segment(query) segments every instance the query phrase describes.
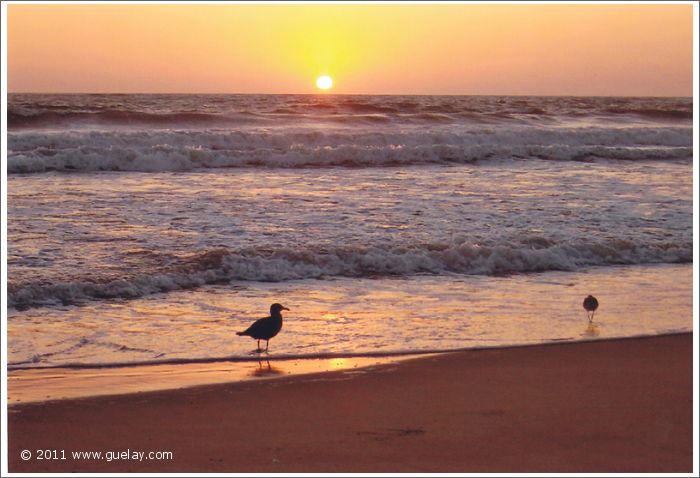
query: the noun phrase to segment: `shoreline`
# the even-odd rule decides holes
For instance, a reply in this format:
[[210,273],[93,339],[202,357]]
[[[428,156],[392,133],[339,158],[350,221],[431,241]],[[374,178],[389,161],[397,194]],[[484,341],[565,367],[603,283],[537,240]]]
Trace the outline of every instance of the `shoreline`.
[[[145,393],[174,391],[206,386],[245,383],[262,380],[266,381],[328,373],[363,373],[376,367],[396,363],[409,356],[395,357],[347,357],[296,359],[262,358],[258,360],[225,361],[221,360],[188,363],[140,365],[124,367],[89,367],[81,369],[54,367],[23,369],[18,373],[8,372],[8,406],[12,407],[23,404],[86,399],[101,397],[117,397]],[[422,353],[421,357],[430,355]]]
[[[693,333],[585,341],[461,351],[410,359],[364,369],[293,375],[267,380],[252,380],[159,391],[11,405],[8,416],[10,472],[78,471],[201,472],[692,472],[693,460]],[[20,460],[19,453],[23,449],[90,450],[170,450],[175,458],[166,461]]]
[[[312,374],[341,372],[350,373],[357,368],[361,370],[437,355],[488,350],[503,350],[564,344],[625,340],[682,335],[693,332],[678,331],[654,335],[643,335],[589,339],[552,341],[498,346],[482,346],[443,350],[355,353],[333,353],[305,356],[291,355],[248,357],[237,356],[124,363],[51,365],[42,367],[8,367],[8,406],[49,401],[123,395],[137,393],[174,390],[201,386],[243,382],[262,379],[275,380],[285,377],[290,378]],[[42,389],[36,388],[40,381]],[[80,383],[80,388],[75,387],[76,382]]]

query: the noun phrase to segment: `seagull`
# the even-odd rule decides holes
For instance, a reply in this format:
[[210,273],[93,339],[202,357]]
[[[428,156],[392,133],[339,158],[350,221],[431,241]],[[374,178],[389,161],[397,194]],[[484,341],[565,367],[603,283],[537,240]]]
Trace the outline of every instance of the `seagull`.
[[585,310],[586,310],[588,314],[589,322],[592,322],[594,314],[597,309],[599,304],[597,299],[593,295],[588,295],[583,302],[583,306]]
[[273,303],[270,308],[270,316],[256,321],[247,329],[242,332],[235,332],[239,336],[249,336],[257,340],[257,352],[262,352],[260,345],[260,340],[266,340],[266,347],[265,352],[268,352],[269,340],[277,335],[282,328],[283,320],[281,313],[282,310],[291,310],[278,303]]

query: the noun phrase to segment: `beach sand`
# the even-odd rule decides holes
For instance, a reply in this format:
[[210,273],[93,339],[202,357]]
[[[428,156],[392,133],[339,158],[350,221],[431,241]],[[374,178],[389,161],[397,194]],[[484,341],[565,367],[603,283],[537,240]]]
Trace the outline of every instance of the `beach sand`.
[[[9,472],[17,472],[405,472],[693,472],[693,345],[691,333],[669,336],[459,352],[421,358],[372,368],[215,385],[175,390],[14,405],[9,408]],[[75,460],[70,453],[76,451],[127,452],[172,451],[172,460]],[[67,460],[36,460],[38,449],[65,451]],[[26,462],[19,457],[22,450],[30,450],[33,456]]]

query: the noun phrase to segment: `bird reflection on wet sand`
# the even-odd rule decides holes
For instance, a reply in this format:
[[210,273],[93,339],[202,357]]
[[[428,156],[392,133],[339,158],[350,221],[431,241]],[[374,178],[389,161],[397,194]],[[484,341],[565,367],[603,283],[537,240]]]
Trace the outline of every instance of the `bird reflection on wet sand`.
[[268,359],[264,361],[260,360],[257,367],[252,370],[249,375],[254,377],[258,377],[275,376],[284,374],[283,370],[277,367],[273,367]]
[[591,322],[590,321],[586,329],[582,334],[582,336],[587,337],[596,337],[600,335],[600,331],[597,324]]

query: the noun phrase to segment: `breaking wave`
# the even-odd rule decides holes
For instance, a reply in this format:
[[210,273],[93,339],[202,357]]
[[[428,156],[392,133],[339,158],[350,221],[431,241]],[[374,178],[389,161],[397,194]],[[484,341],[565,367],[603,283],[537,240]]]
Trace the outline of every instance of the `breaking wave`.
[[440,131],[327,131],[290,130],[286,131],[195,131],[181,130],[128,132],[76,131],[56,133],[12,133],[8,135],[8,174],[56,171],[139,171],[143,172],[186,171],[203,168],[277,167],[288,168],[323,167],[375,167],[426,164],[473,163],[479,161],[498,159],[540,159],[564,161],[615,160],[688,160],[692,158],[692,127],[631,128],[477,128],[458,132]]
[[517,245],[483,245],[467,243],[431,243],[412,246],[311,248],[296,250],[286,248],[233,250],[217,249],[197,254],[175,266],[164,266],[160,269],[127,278],[95,280],[78,278],[68,282],[8,284],[8,305],[19,309],[45,305],[72,304],[94,299],[135,298],[150,294],[198,287],[203,285],[236,281],[282,281],[304,279],[322,279],[332,277],[362,277],[409,276],[421,274],[448,274],[499,275],[556,270],[573,271],[583,267],[656,263],[692,263],[692,243],[660,243],[638,244],[620,239],[601,242],[572,241],[560,243],[541,237],[526,237]]

